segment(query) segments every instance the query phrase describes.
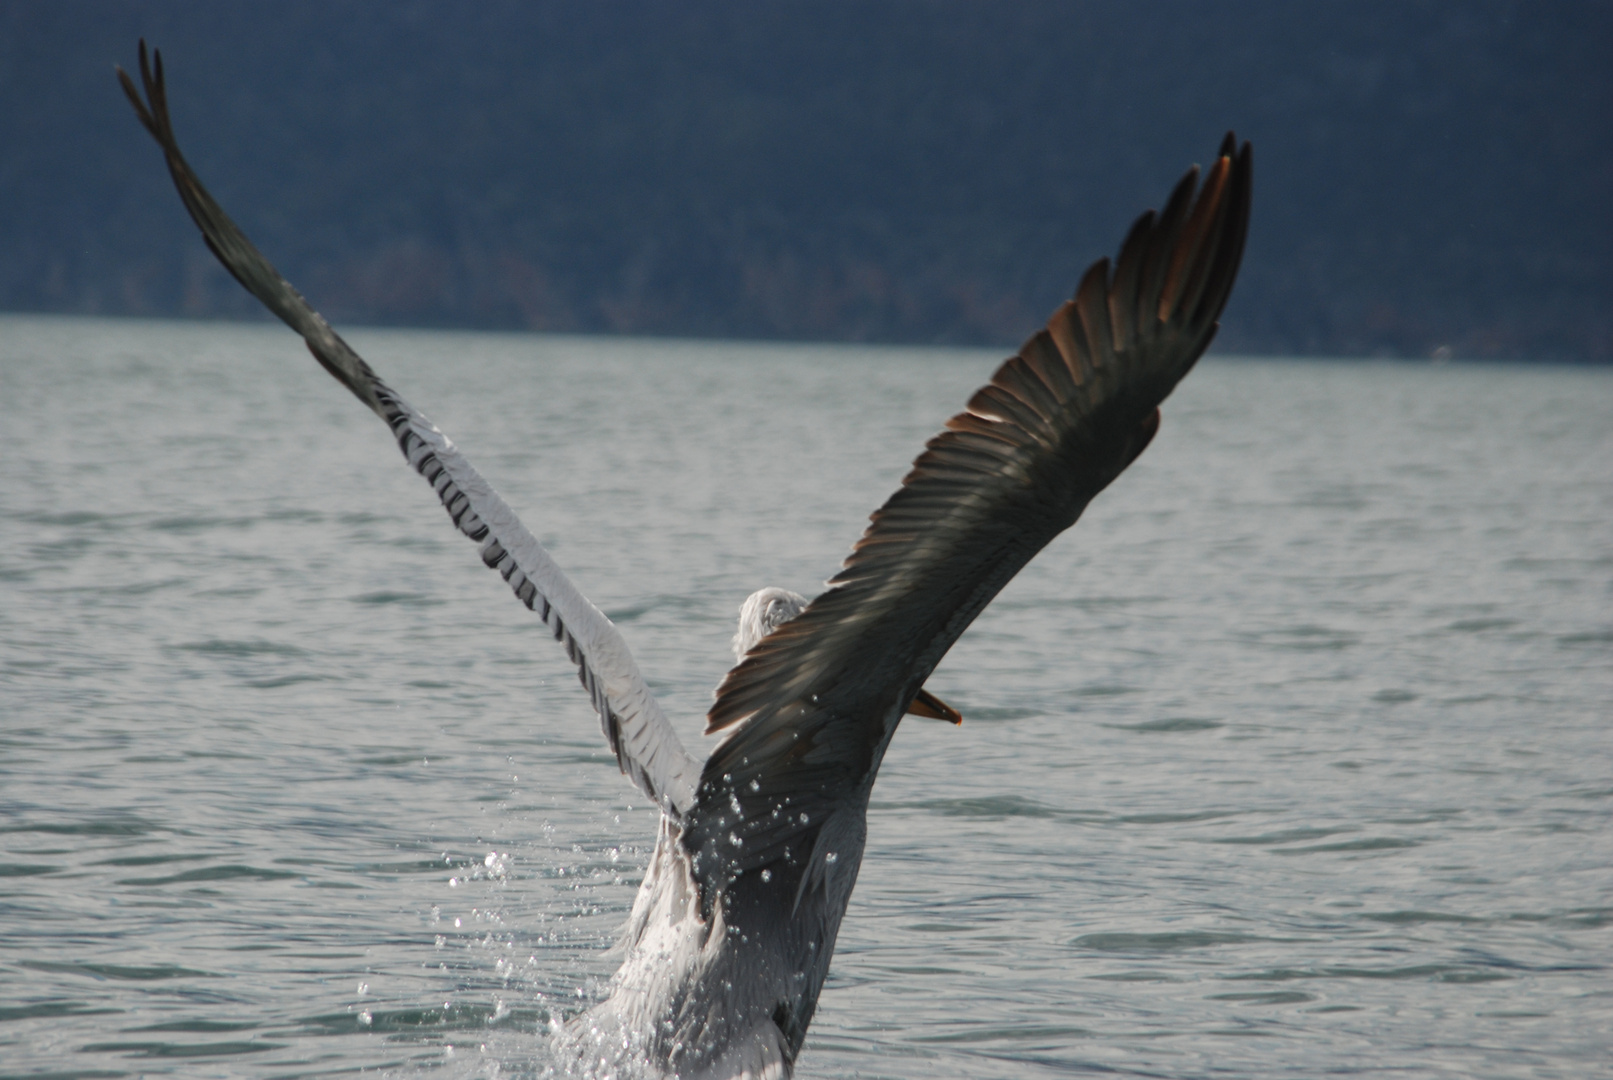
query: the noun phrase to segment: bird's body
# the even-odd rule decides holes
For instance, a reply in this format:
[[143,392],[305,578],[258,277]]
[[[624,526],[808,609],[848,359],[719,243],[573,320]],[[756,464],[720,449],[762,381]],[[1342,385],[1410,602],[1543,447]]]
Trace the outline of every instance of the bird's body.
[[562,1050],[602,1076],[647,1061],[681,1078],[780,1078],[789,1076],[826,977],[834,944],[863,853],[866,803],[847,806],[823,831],[839,852],[821,886],[795,910],[778,900],[791,883],[770,873],[734,883],[714,911],[702,915],[699,885],[678,825],[663,816],[653,854],[619,945],[626,952],[605,1000],[570,1021],[560,1043]]
[[572,1020],[559,1041],[590,1068],[723,1080],[789,1077],[812,1018],[863,854],[871,786],[903,715],[959,719],[922,685],[961,633],[1005,584],[1144,449],[1159,426],[1159,405],[1207,347],[1236,275],[1248,222],[1251,155],[1228,135],[1202,186],[1195,168],[1178,184],[1162,212],[1139,218],[1114,265],[1095,263],[1069,300],[929,443],[822,594],[810,601],[783,590],[764,589],[745,601],[735,642],[737,663],[719,687],[706,730],[724,736],[703,766],[688,754],[657,704],[617,628],[579,592],[507,506],[443,434],[381,379],[270,265],[203,188],[179,151],[168,114],[160,58],[153,70],[140,46],[145,97],[118,72],[142,122],[160,144],[182,200],[220,262],[262,303],[301,334],[317,361],[389,425],[408,463],[430,483],[458,529],[480,545],[481,558],[548,627],[576,666],[620,767],[662,810],[657,843],[621,941],[624,957],[606,1000]]

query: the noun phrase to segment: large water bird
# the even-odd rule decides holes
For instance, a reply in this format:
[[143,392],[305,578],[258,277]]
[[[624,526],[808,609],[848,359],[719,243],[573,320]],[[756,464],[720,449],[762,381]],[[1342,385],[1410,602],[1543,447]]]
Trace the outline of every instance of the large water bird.
[[1161,213],[1147,212],[1132,227],[1113,266],[1101,259],[1086,272],[1076,291],[925,448],[822,593],[810,602],[783,590],[762,590],[743,604],[735,665],[718,688],[705,731],[724,736],[703,766],[686,751],[644,682],[618,629],[575,588],[509,508],[444,435],[379,377],[254,247],[203,188],[178,149],[168,112],[160,55],[150,64],[141,42],[142,96],[121,68],[117,73],[143,124],[159,143],[180,196],[214,254],[242,285],[302,336],[319,363],[387,423],[409,464],[431,484],[457,529],[480,545],[481,558],[550,629],[576,667],[621,768],[662,810],[657,843],[624,932],[625,959],[605,1001],[570,1021],[560,1039],[592,1072],[639,1071],[689,1078],[788,1078],[804,1043],[863,853],[870,788],[901,718],[911,711],[957,720],[955,712],[921,688],[952,644],[1002,587],[1148,446],[1159,425],[1159,406],[1212,340],[1240,263],[1250,207],[1251,151],[1228,135],[1201,186],[1195,167],[1174,188]]

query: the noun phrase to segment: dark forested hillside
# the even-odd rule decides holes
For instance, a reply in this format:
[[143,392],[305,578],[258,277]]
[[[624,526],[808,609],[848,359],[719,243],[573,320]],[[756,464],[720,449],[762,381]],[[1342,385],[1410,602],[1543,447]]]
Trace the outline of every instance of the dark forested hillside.
[[0,310],[255,317],[253,307],[207,256],[113,79],[112,63],[132,66],[140,35],[164,49],[178,134],[202,177],[285,273],[336,321],[718,336],[1012,344],[1041,321],[1094,257],[1112,253],[1129,222],[1231,128],[1256,143],[1256,207],[1244,272],[1218,345],[1223,351],[1613,360],[1613,5],[1606,2],[1020,3],[953,0],[873,3],[215,3],[0,0]]

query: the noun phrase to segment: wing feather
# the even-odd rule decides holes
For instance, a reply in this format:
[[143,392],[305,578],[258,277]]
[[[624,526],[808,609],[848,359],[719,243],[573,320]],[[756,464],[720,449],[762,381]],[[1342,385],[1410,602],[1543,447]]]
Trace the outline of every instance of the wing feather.
[[510,508],[435,425],[387,385],[272,266],[210,196],[182,156],[172,131],[159,52],[149,63],[144,41],[139,47],[144,99],[121,67],[117,74],[143,125],[159,143],[182,201],[220,262],[255,297],[302,336],[317,361],[388,424],[407,462],[431,485],[456,528],[481,546],[481,561],[502,576],[518,599],[544,622],[575,665],[622,771],[669,814],[679,818],[693,803],[699,771],[648,688],[618,629],[577,590]]
[[1248,220],[1252,154],[1229,135],[1202,186],[1196,166],[1175,186],[1161,213],[1147,212],[1131,228],[1113,265],[1101,259],[1085,273],[1075,293],[927,445],[898,489],[878,511],[827,589],[798,616],[758,643],[727,676],[708,715],[707,731],[727,734],[707,763],[684,836],[707,888],[754,868],[799,862],[824,818],[861,801],[904,708],[954,641],[997,592],[1141,452],[1157,429],[1159,405],[1207,347],[1236,276]]

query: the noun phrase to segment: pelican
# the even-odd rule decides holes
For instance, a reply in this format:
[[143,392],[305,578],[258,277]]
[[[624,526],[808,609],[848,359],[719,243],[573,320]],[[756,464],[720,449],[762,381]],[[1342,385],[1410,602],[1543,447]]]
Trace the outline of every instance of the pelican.
[[687,752],[642,677],[619,630],[579,592],[506,504],[439,429],[380,378],[273,267],[204,189],[180,152],[169,118],[160,54],[149,60],[142,40],[138,56],[144,97],[121,67],[116,72],[141,122],[160,145],[180,197],[213,253],[247,290],[302,336],[317,362],[388,424],[408,464],[430,483],[457,529],[480,546],[480,557],[547,626],[576,667],[622,772],[661,809],[656,844],[622,936],[623,961],[605,1000],[570,1020],[555,1041],[589,1073],[643,1072],[692,1080],[788,1080],[804,1043],[863,854],[870,788],[900,720],[909,712],[958,722],[958,712],[922,689],[926,679],[968,625],[1015,574],[1143,451],[1159,428],[1159,405],[1212,341],[1240,263],[1249,214],[1252,152],[1228,133],[1201,185],[1196,166],[1177,183],[1160,213],[1145,212],[1132,227],[1113,266],[1105,258],[1090,266],[1074,293],[929,442],[821,594],[811,601],[782,589],[763,589],[744,601],[734,645],[737,662],[717,689],[704,731],[723,736],[703,766]]

